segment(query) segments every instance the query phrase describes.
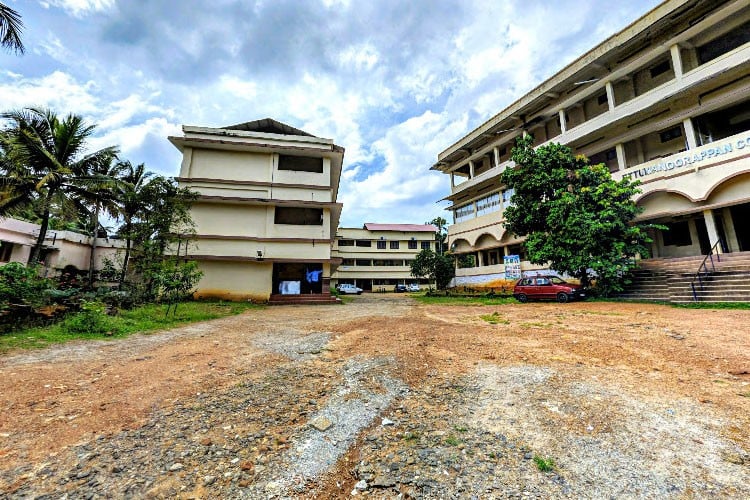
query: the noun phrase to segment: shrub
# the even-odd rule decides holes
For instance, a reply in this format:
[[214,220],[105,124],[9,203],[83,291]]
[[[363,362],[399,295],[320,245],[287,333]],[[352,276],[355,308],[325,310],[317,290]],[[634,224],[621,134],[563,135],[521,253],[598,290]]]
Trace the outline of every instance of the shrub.
[[39,276],[37,267],[27,267],[20,263],[12,262],[0,267],[0,309],[4,309],[10,304],[28,305],[34,307],[40,306],[45,304],[48,298],[46,291],[53,288],[50,280]]
[[117,329],[113,320],[105,313],[106,307],[104,303],[93,301],[83,301],[80,312],[66,319],[63,324],[63,328],[67,333],[76,334],[81,334],[102,335],[107,334],[111,335],[115,333]]

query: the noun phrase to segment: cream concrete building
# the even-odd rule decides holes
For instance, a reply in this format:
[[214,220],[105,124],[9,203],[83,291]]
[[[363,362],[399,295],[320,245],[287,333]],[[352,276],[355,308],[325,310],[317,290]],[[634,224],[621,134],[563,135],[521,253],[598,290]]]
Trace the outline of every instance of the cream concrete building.
[[319,138],[271,119],[264,119],[221,128],[183,126],[184,136],[168,138],[184,154],[178,184],[196,191],[200,196],[191,209],[197,237],[189,247],[188,257],[197,261],[204,275],[197,288],[196,297],[218,297],[236,300],[267,301],[281,295],[316,295],[323,299],[330,298],[330,277],[338,262],[331,255],[332,242],[343,205],[336,202],[344,150],[330,139]]
[[435,251],[435,233],[437,229],[434,225],[412,224],[388,224],[367,223],[361,228],[339,228],[336,233],[333,255],[341,260],[341,264],[332,277],[332,285],[344,283],[354,284],[366,291],[391,290],[395,284],[415,283],[428,284],[428,280],[412,278],[410,271],[411,262],[422,249],[429,249]]
[[[655,234],[654,257],[675,257],[705,254],[710,251],[735,252],[750,250],[750,123],[750,4],[745,0],[668,0],[585,54],[440,153],[433,168],[450,176],[451,193],[448,198],[455,223],[449,227],[448,242],[454,253],[475,255],[476,266],[457,270],[458,284],[505,278],[504,256],[524,253],[520,241],[503,228],[503,211],[512,196],[498,181],[504,169],[514,167],[509,158],[515,139],[523,133],[533,134],[536,145],[554,142],[569,145],[576,154],[585,154],[594,163],[606,163],[615,179],[626,177],[640,180],[642,193],[635,200],[644,210],[639,219],[667,225],[671,231]],[[522,262],[522,270],[530,267],[528,262]]]
[[[85,271],[89,270],[91,251],[91,237],[76,232],[63,230],[48,230],[45,238],[40,261],[50,275],[55,275],[64,269],[72,266],[79,271]],[[40,231],[40,225],[11,218],[0,218],[0,265],[12,262],[27,263]],[[100,270],[104,267],[105,259],[110,259],[116,264],[119,258],[119,253],[124,252],[125,244],[123,240],[113,238],[99,237],[97,241],[95,257],[95,270]]]

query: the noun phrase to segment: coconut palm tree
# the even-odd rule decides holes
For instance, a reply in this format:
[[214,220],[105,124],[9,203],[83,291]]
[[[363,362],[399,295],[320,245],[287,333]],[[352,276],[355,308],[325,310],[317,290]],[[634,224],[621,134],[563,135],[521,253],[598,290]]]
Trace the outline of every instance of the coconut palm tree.
[[28,108],[4,113],[0,117],[10,121],[11,125],[0,134],[0,145],[3,149],[6,169],[0,173],[0,216],[18,206],[32,203],[36,200],[40,203],[41,221],[40,233],[29,257],[29,264],[38,263],[48,226],[52,207],[69,207],[75,205],[75,199],[85,192],[100,189],[111,181],[92,174],[111,162],[118,150],[112,146],[92,153],[84,153],[86,141],[93,132],[95,126],[85,124],[80,116],[70,114],[61,119],[52,111]]
[[89,224],[91,233],[91,244],[88,281],[91,288],[94,284],[96,253],[99,232],[103,227],[100,221],[100,215],[106,215],[113,218],[120,215],[120,205],[118,201],[119,195],[125,183],[121,178],[125,169],[120,162],[116,162],[113,155],[108,163],[103,161],[92,165],[90,172],[78,179],[78,185],[72,185],[70,189],[71,197],[78,207],[79,212],[87,213],[90,220]]
[[120,233],[125,237],[126,243],[126,247],[119,282],[121,287],[123,286],[127,272],[134,233],[134,226],[139,215],[142,215],[144,204],[141,196],[141,192],[145,185],[147,180],[152,177],[155,173],[145,170],[145,165],[141,163],[135,166],[129,161],[118,162],[121,170],[120,178],[122,182],[119,192],[120,213],[123,219],[123,224],[120,229]]
[[0,46],[15,52],[19,54],[23,53],[25,49],[20,37],[21,32],[23,28],[23,23],[20,14],[0,1]]

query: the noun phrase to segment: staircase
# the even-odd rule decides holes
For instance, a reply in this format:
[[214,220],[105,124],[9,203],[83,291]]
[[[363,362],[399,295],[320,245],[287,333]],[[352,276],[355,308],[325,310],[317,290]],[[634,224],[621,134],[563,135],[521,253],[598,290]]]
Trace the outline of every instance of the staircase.
[[343,302],[334,295],[328,294],[308,294],[290,295],[272,294],[268,302],[268,305],[310,305],[333,304],[340,304]]
[[709,303],[714,302],[750,302],[750,251],[713,255],[713,266],[707,261],[708,273],[701,276],[702,286],[696,280],[696,272],[706,256],[675,258],[656,258],[639,261],[639,266],[633,273],[633,282],[619,297],[628,300],[659,301],[677,303],[695,303],[691,283],[695,283],[697,301]]

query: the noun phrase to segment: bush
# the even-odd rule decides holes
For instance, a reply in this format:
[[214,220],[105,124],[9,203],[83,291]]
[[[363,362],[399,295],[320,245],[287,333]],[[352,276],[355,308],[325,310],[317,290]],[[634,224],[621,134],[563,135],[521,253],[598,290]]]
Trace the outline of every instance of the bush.
[[63,323],[63,329],[68,333],[74,334],[109,335],[115,334],[117,329],[112,319],[106,313],[106,307],[104,303],[93,301],[83,301],[80,312],[66,319]]
[[46,304],[48,300],[48,296],[47,291],[53,288],[52,284],[50,280],[39,276],[37,267],[27,267],[20,263],[12,262],[0,267],[0,309],[5,309],[10,304],[26,305],[36,307]]

